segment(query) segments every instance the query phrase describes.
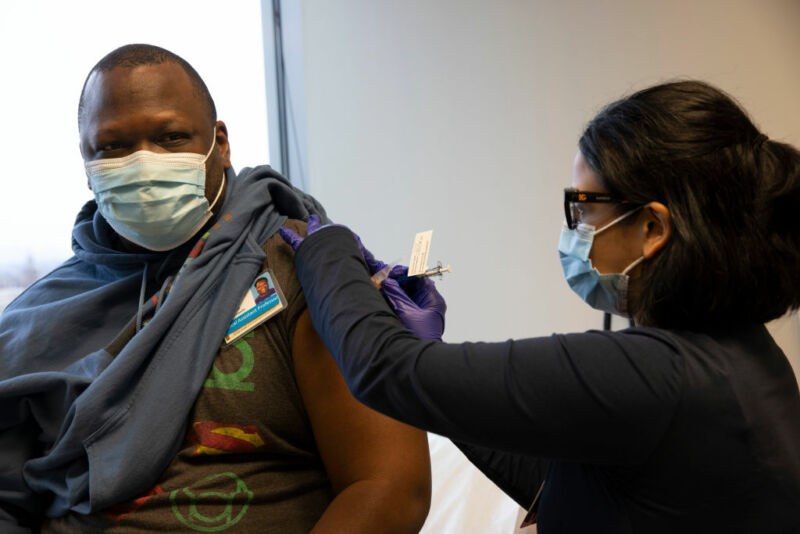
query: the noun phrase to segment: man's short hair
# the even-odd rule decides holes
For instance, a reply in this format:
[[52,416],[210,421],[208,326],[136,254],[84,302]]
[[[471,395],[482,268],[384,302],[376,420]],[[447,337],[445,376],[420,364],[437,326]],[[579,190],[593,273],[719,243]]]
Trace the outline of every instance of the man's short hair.
[[128,44],[120,47],[107,54],[90,70],[84,82],[79,101],[78,116],[79,130],[84,112],[84,97],[87,83],[93,72],[107,72],[117,67],[132,68],[137,66],[161,64],[170,62],[178,64],[189,77],[196,93],[206,101],[208,114],[212,122],[216,122],[216,108],[214,102],[206,85],[198,73],[189,63],[179,56],[158,46],[146,44]]

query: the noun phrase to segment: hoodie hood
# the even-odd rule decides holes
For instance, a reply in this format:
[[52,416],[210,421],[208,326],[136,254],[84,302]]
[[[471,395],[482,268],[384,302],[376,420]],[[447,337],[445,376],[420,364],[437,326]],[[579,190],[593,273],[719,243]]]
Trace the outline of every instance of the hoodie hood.
[[76,218],[72,234],[72,249],[76,258],[89,264],[102,265],[123,269],[133,266],[140,268],[144,263],[160,261],[172,251],[164,253],[146,251],[141,253],[122,252],[118,249],[119,237],[100,213],[94,200],[90,200],[82,208]]
[[[23,452],[34,442],[42,444],[43,452],[20,466],[17,455],[0,455],[0,470],[18,485],[4,490],[12,501],[32,498],[31,489],[45,498],[48,516],[60,516],[71,510],[84,514],[129,499],[151,487],[177,452],[185,432],[186,420],[243,295],[257,274],[265,256],[260,246],[289,218],[304,219],[313,212],[328,223],[324,208],[267,166],[243,170],[238,176],[228,173],[229,190],[216,223],[188,244],[169,252],[127,253],[115,249],[116,235],[97,210],[94,202],[88,202],[79,213],[73,232],[74,256],[28,289],[6,308],[0,319],[0,427],[4,445]],[[172,289],[148,324],[134,336],[132,328],[139,306],[144,271],[148,296],[157,291],[167,276],[178,274]],[[147,313],[154,310],[153,299],[147,298]]]

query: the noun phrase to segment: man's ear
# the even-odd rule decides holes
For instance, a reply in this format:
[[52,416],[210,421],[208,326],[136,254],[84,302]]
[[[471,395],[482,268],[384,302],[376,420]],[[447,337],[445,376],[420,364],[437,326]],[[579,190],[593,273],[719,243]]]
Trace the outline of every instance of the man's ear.
[[671,217],[668,209],[664,204],[657,202],[651,202],[643,207],[644,214],[643,245],[642,255],[647,259],[651,258],[662,249],[671,237],[672,230]]
[[[83,145],[82,141],[79,141],[79,151],[81,155],[84,160],[86,159],[84,154]],[[87,187],[90,191],[92,190],[90,181],[87,175]]]
[[224,169],[226,170],[231,167],[230,152],[230,147],[228,137],[227,127],[223,121],[216,121],[216,143],[219,148],[222,159]]

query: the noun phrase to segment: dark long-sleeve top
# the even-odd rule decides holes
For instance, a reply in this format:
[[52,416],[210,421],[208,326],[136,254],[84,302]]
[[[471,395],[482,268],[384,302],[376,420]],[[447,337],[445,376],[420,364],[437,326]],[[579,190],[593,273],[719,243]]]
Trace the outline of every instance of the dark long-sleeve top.
[[[422,341],[406,330],[374,287],[352,234],[344,227],[329,227],[312,234],[298,247],[295,262],[315,326],[333,355],[353,395],[372,408],[404,422],[453,439],[482,470],[525,507],[533,499],[542,477],[546,479],[539,506],[538,527],[541,534],[588,532],[597,533],[748,532],[769,533],[800,532],[800,396],[792,368],[763,325],[747,325],[718,332],[673,331],[654,328],[633,328],[619,332],[590,332],[489,343],[449,343]],[[541,473],[542,458],[552,461],[546,476]]]

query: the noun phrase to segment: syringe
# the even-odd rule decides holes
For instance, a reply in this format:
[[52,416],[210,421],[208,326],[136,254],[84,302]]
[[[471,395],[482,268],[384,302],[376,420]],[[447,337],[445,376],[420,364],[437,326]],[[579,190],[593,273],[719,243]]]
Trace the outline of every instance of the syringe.
[[[443,267],[440,261],[436,267],[429,269],[422,273],[411,276],[407,276],[397,279],[398,282],[402,282],[416,278],[420,278],[438,275],[442,275],[446,272],[451,273],[452,269],[450,265]],[[389,272],[400,262],[397,259],[372,275],[371,280],[376,288],[380,289],[383,282],[388,276]]]
[[422,273],[417,274],[412,276],[408,276],[400,278],[396,281],[401,282],[416,278],[420,278],[432,276],[437,275],[442,275],[446,272],[450,273],[452,270],[450,265],[443,267],[440,261],[436,267],[429,269]]

